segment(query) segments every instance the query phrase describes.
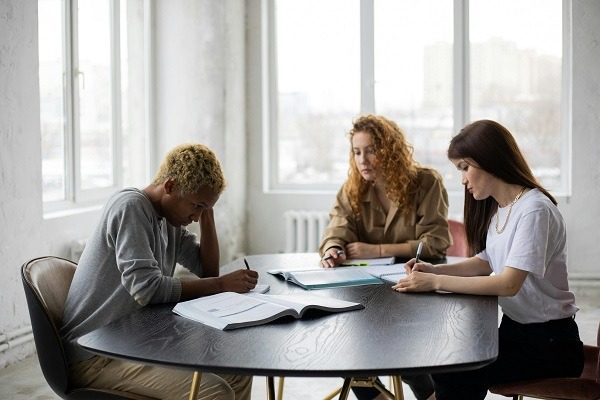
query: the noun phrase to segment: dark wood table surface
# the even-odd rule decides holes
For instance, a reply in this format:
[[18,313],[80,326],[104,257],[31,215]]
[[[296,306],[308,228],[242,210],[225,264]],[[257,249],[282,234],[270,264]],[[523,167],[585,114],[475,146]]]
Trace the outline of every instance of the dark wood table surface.
[[[81,337],[78,343],[93,353],[152,364],[206,372],[270,376],[341,377],[380,375],[396,375],[405,373],[436,372],[477,368],[491,362],[497,357],[498,345],[497,329],[498,310],[496,297],[432,293],[401,294],[393,291],[390,284],[383,284],[310,291],[313,294],[360,302],[366,307],[362,310],[339,313],[310,313],[301,319],[286,317],[265,325],[228,331],[223,331],[186,319],[171,312],[173,304],[150,306]],[[274,268],[304,268],[318,265],[318,254],[280,254],[247,256],[248,263],[260,273],[259,283],[270,284],[270,294],[290,293],[304,290],[265,272]],[[223,267],[224,272],[244,267],[242,258]]]

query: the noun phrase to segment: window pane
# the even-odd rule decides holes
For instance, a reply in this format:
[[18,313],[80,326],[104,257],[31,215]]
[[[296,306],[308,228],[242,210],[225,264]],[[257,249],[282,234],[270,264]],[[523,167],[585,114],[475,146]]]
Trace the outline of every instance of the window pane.
[[278,168],[277,182],[287,184],[316,184],[342,182],[347,173],[348,163],[348,147],[346,133],[351,125],[351,121],[360,112],[360,31],[359,0],[283,0],[275,2],[277,87],[276,97],[278,114],[276,123]]
[[108,187],[113,184],[112,117],[111,72],[110,19],[110,5],[108,0],[80,0],[78,14],[78,29],[79,95],[81,188],[86,189]]
[[144,40],[144,0],[129,0],[120,2],[120,61],[121,111],[122,181],[124,186],[142,186],[146,180],[146,154],[145,150],[146,144],[144,133],[145,129],[145,104],[143,100],[145,96],[144,51],[145,47]]
[[537,177],[549,188],[561,189],[561,153],[562,139],[561,130],[562,40],[562,0],[523,0],[510,2],[498,0],[470,0],[471,103],[471,119],[494,119],[506,126],[516,137]]
[[39,68],[40,100],[40,116],[41,128],[43,201],[65,200],[65,133],[63,83],[64,68],[63,55],[63,33],[62,0],[39,0],[38,4]]
[[455,169],[446,157],[446,150],[453,133],[453,2],[445,0],[426,0],[417,2],[410,0],[375,0],[374,6],[375,24],[375,100],[376,112],[394,120],[405,132],[409,141],[414,147],[416,160],[422,164],[433,167],[446,177],[445,182],[447,186],[460,186],[460,180],[455,177]]

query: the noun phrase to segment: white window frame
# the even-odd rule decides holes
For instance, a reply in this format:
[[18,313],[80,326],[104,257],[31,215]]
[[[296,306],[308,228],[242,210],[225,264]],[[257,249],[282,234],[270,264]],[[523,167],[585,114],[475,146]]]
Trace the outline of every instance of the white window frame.
[[[263,133],[263,192],[268,193],[333,193],[339,189],[339,184],[295,184],[278,182],[279,156],[278,152],[277,101],[278,90],[277,83],[277,67],[275,27],[275,0],[262,0],[262,21],[261,34],[262,48],[266,50],[262,52],[263,94]],[[566,197],[571,195],[572,147],[572,62],[571,49],[572,43],[571,12],[572,4],[571,0],[562,0],[562,24],[563,36],[561,110],[561,153],[561,187],[552,191],[558,197]],[[454,0],[453,95],[454,131],[457,132],[470,121],[469,79],[470,75],[469,32],[469,0]],[[374,29],[374,0],[360,0],[361,106],[360,113],[371,113],[375,111]],[[459,194],[452,190],[451,195]]]
[[65,119],[64,132],[64,178],[65,200],[44,201],[44,214],[82,207],[88,207],[102,202],[113,192],[122,185],[122,178],[119,170],[122,163],[121,140],[121,98],[120,75],[120,22],[119,0],[110,0],[111,24],[110,28],[111,36],[110,40],[111,52],[111,101],[112,127],[111,131],[112,155],[112,185],[108,187],[82,190],[81,185],[80,168],[81,164],[80,143],[78,86],[84,83],[85,78],[78,69],[77,38],[78,17],[76,11],[78,7],[78,0],[63,0],[64,31],[63,42],[63,61],[65,66],[63,86],[64,110]]

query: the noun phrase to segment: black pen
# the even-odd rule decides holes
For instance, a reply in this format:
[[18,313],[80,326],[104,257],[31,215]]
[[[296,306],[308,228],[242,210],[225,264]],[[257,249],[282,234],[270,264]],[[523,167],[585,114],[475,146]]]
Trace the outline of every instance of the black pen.
[[423,243],[421,242],[419,242],[418,247],[416,253],[415,264],[419,262],[419,259],[422,251]]
[[244,258],[244,262],[247,270],[250,270],[249,264],[248,263],[246,259],[247,258]]

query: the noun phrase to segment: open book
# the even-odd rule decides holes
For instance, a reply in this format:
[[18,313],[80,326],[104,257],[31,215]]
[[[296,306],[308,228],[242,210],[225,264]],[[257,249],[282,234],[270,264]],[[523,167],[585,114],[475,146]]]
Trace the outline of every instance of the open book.
[[392,264],[390,265],[354,266],[346,266],[331,268],[315,268],[299,270],[273,269],[268,271],[270,274],[283,276],[286,280],[307,289],[318,289],[375,284],[380,284],[384,281],[393,282],[397,282],[400,277],[405,275],[404,264]]
[[255,293],[240,294],[233,292],[224,292],[179,303],[173,308],[173,312],[182,316],[222,330],[226,330],[264,324],[284,316],[290,316],[300,319],[307,309],[314,309],[331,312],[342,312],[365,308],[362,304],[333,298],[302,294],[274,295],[267,295]]

